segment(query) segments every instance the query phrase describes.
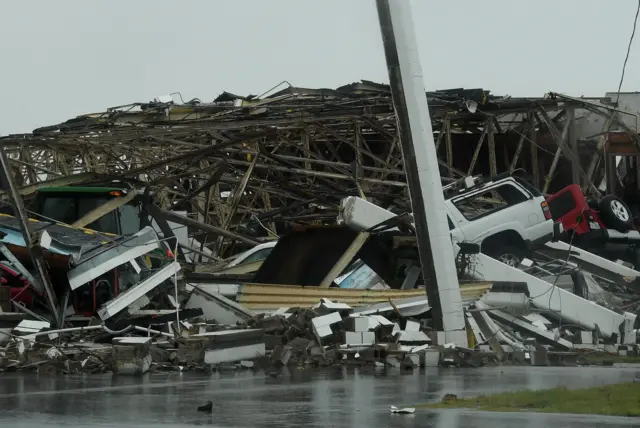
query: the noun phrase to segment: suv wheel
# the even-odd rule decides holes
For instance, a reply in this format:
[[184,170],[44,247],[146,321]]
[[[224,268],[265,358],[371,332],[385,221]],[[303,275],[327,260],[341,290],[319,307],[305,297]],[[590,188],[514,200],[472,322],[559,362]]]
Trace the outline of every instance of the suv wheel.
[[600,215],[603,221],[609,228],[617,230],[622,233],[629,231],[632,227],[632,219],[631,212],[623,200],[613,195],[608,195],[601,200],[599,204]]
[[520,248],[513,246],[503,246],[490,253],[488,255],[497,260],[507,265],[512,267],[517,268],[525,257],[526,257],[526,253]]

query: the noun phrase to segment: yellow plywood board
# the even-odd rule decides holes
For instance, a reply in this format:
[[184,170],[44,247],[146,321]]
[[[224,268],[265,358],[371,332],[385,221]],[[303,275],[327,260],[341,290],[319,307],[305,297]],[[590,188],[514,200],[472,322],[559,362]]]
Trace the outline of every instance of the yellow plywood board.
[[[238,293],[237,302],[250,309],[273,309],[283,307],[310,307],[316,305],[322,297],[336,302],[340,302],[355,306],[367,305],[401,299],[426,295],[424,289],[406,290],[379,290],[357,289],[326,288],[263,284],[253,284],[249,283],[241,286]],[[461,285],[461,293],[463,300],[478,298],[490,288],[491,282],[480,282],[478,283],[469,283]]]

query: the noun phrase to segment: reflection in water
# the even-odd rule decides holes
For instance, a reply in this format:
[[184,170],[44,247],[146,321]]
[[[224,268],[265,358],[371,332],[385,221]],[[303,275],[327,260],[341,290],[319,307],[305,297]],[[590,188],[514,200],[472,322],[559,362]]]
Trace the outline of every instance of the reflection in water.
[[[426,411],[420,410],[414,415],[395,415],[388,412],[390,405],[407,405],[437,401],[448,392],[462,397],[508,390],[549,388],[564,385],[578,387],[627,381],[635,376],[636,368],[558,368],[505,367],[477,369],[434,369],[410,372],[395,370],[344,368],[315,371],[283,369],[281,377],[271,378],[260,373],[236,372],[200,376],[189,374],[156,374],[140,378],[103,376],[74,376],[56,377],[27,374],[0,374],[0,426],[20,428],[47,426],[88,426],[149,427],[163,425],[178,427],[194,426],[267,427],[427,427],[450,428],[456,427],[527,428],[556,426],[581,428],[617,426],[634,423],[631,419],[517,413],[498,414],[468,410]],[[195,408],[209,400],[213,400],[214,408],[212,415],[197,414]]]

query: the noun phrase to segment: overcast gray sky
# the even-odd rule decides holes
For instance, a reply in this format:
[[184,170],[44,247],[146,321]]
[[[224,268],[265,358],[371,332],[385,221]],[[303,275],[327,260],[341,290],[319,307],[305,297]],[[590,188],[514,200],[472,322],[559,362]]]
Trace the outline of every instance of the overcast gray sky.
[[[39,126],[50,125],[84,113],[99,111],[111,106],[151,100],[155,96],[180,91],[185,100],[196,97],[208,102],[224,90],[240,94],[261,93],[285,79],[297,86],[334,87],[362,79],[386,82],[387,77],[374,0],[122,0],[100,1],[74,0],[0,0],[0,80],[3,86],[0,107],[0,134],[29,132]],[[637,4],[636,0],[481,0],[411,0],[426,88],[482,87],[500,95],[539,96],[550,90],[576,95],[600,96],[617,88]],[[636,41],[629,60],[623,91],[640,90],[640,41]]]

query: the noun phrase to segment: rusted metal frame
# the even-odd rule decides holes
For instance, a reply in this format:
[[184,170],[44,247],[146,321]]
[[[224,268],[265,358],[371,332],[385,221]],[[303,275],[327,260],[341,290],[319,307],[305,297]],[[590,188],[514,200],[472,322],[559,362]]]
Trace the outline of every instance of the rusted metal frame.
[[[270,169],[276,171],[288,172],[293,173],[323,178],[327,178],[339,180],[352,181],[352,177],[348,175],[328,172],[317,171],[313,170],[309,171],[299,168],[290,168],[266,164],[256,164],[255,168],[262,169]],[[376,179],[368,177],[366,177],[362,180],[371,183],[380,184],[395,187],[406,187],[406,183],[402,182]],[[248,165],[251,163],[249,162],[232,159],[227,159],[228,164],[243,165]]]
[[193,191],[189,193],[182,199],[178,202],[181,203],[186,202],[201,194],[203,192],[210,189],[214,185],[219,181],[222,176],[226,173],[228,169],[228,164],[222,162],[213,166],[206,166],[200,170],[209,170],[215,167],[215,170],[204,184]]
[[[568,132],[569,134],[569,129],[572,125],[572,121],[568,119],[565,122],[562,133],[559,137],[556,137],[557,131],[553,125],[550,121],[547,124],[552,134],[556,140],[558,147],[551,165],[545,177],[545,182],[543,188],[543,194],[547,194],[554,173],[560,158],[560,156],[563,151],[564,144],[567,138]],[[546,111],[543,115],[543,119],[547,123],[548,115],[545,119]]]
[[[264,210],[266,210],[263,212],[268,212],[272,210],[270,194],[266,191],[261,191],[263,192],[259,192],[263,201]],[[269,228],[268,226],[269,231],[275,233],[276,231],[276,227],[274,222],[270,221],[268,224]]]
[[[356,148],[354,143],[344,138],[336,133],[330,128],[326,126],[321,124],[316,124],[327,132],[332,135],[337,139],[343,142],[351,147],[355,152]],[[379,157],[367,150],[363,150],[362,153],[368,157],[383,165],[387,167],[392,168],[392,166]]]
[[66,156],[58,150],[56,150],[56,156],[55,154],[57,170],[63,175],[68,176],[66,175],[70,175],[66,161]]
[[[311,153],[310,150],[310,137],[308,132],[306,128],[304,128],[301,132],[301,139],[300,143],[302,147],[302,149],[298,148],[304,153]],[[309,170],[311,169],[311,165],[308,160],[305,160],[305,161],[304,165],[305,169]],[[307,181],[309,181],[312,179],[309,177],[307,177]]]
[[[204,205],[204,223],[209,225],[210,221],[210,213],[212,198],[212,189],[218,187],[216,182],[214,185],[209,187],[206,191],[206,197]],[[204,253],[205,243],[208,239],[208,233],[206,232],[200,244],[200,262],[203,262],[202,255]]]
[[[445,140],[446,147],[446,163],[449,167],[453,168],[453,154],[452,131],[452,124],[451,120],[448,116],[445,120],[447,121]],[[449,176],[452,177],[453,175],[449,168]]]
[[503,156],[504,170],[509,172],[511,164],[511,163],[509,159],[508,145],[505,143],[502,144]]
[[203,148],[210,147],[212,144],[206,144],[189,142],[173,138],[161,137],[153,135],[146,135],[146,138],[152,139],[152,140],[173,145],[178,145],[190,147],[195,148]]
[[567,142],[568,148],[572,154],[573,161],[572,162],[572,178],[573,184],[580,184],[581,173],[582,169],[578,147],[577,137],[575,129],[575,108],[571,106],[566,109],[567,115],[567,122],[571,122],[568,129]]
[[487,132],[487,141],[489,157],[490,176],[494,178],[497,174],[496,148],[495,143],[495,130],[494,121],[490,120],[487,124],[488,131]]
[[640,146],[640,138],[637,133],[637,132],[627,126],[617,115],[618,111],[614,109],[605,109],[606,111],[588,103],[584,103],[581,107],[593,113],[606,117],[607,119],[603,129],[603,132],[600,136],[596,150],[593,155],[584,178],[583,189],[585,192],[591,189],[597,190],[593,183],[593,179],[603,154],[609,130],[610,130],[613,123],[620,127],[627,132],[636,143]]
[[[299,145],[283,140],[283,144],[294,148],[297,150],[306,152],[310,157],[293,156],[281,154],[273,154],[273,157],[280,160],[292,162],[303,162],[305,169],[312,170],[311,164],[325,165],[336,169],[345,174],[349,174],[349,165],[345,163],[331,161],[320,158],[318,155],[306,149],[303,150]],[[236,149],[231,149],[228,151],[232,152],[236,150],[239,152],[249,152],[248,150]]]
[[364,170],[362,170],[362,155],[361,151],[362,145],[362,137],[360,133],[360,126],[356,123],[354,126],[354,132],[356,151],[355,167],[353,172],[355,185],[356,185],[359,195],[362,199],[366,200],[366,196],[363,187],[364,182],[361,184],[360,177],[360,172]]
[[[315,134],[313,139],[314,145],[319,156],[323,156],[319,151],[318,144],[323,142],[323,146],[327,148],[332,154],[335,160],[339,161],[339,156],[335,146],[335,142],[339,138],[334,134],[332,134],[327,131],[331,130],[327,127],[326,129],[324,128],[316,129]],[[322,136],[326,137],[328,141],[323,141],[318,138]],[[315,125],[318,126],[314,123],[313,125]]]
[[450,125],[450,121],[448,120],[448,116],[445,115],[445,118],[443,118],[442,123],[438,137],[436,141],[436,150],[438,150],[441,144],[444,140],[447,133],[448,133],[448,129]]
[[239,205],[236,207],[235,214],[240,214],[240,218],[234,223],[229,225],[228,230],[237,230],[244,222],[248,214],[253,215],[261,211],[256,206],[256,201],[260,192],[255,192],[251,195],[251,199],[245,208]]
[[186,217],[184,217],[151,204],[148,209],[151,214],[156,218],[163,218],[168,221],[170,221],[205,232],[216,235],[227,237],[227,238],[237,240],[252,245],[257,245],[259,242],[239,234],[209,224],[205,224]]
[[467,172],[467,176],[471,176],[476,164],[486,136],[488,132],[488,129],[492,122],[492,118],[488,117],[485,121],[482,132],[479,139],[475,149]]
[[9,188],[9,192],[14,210],[15,215],[19,221],[25,245],[38,275],[38,280],[45,291],[46,298],[55,325],[59,325],[60,319],[60,310],[57,297],[55,294],[40,247],[35,243],[29,228],[29,218],[25,209],[23,200],[20,194],[10,171],[11,167],[9,161],[2,144],[0,144],[0,163],[4,172]]
[[35,168],[33,166],[33,160],[29,151],[28,148],[23,146],[20,151],[20,159],[24,164],[26,168],[26,174],[30,184],[34,184],[34,183],[38,182],[37,176],[35,172]]
[[[192,160],[190,159],[211,155],[225,148],[247,140],[247,138],[240,136],[236,136],[234,139],[209,147],[184,153],[174,157],[167,158],[151,164],[136,169],[123,172],[121,175],[128,176],[136,175],[157,169],[162,167],[181,162]],[[263,136],[261,135],[256,137],[254,133],[254,139]]]
[[540,175],[540,171],[538,157],[538,149],[536,139],[537,139],[536,124],[536,115],[534,111],[530,111],[528,115],[531,126],[529,130],[530,151],[531,165],[531,170],[533,181],[534,186],[539,189],[541,186]]
[[219,166],[219,163],[215,163],[217,164],[207,166],[207,167],[190,170],[176,174],[167,175],[163,172],[159,174],[158,178],[153,180],[148,184],[154,186],[167,185],[171,183],[175,183],[179,180],[193,175],[201,174],[205,174],[215,169]]
[[[37,165],[38,164],[32,163],[28,163],[23,161],[19,159],[9,159],[10,163],[14,163],[26,166],[28,168],[52,175],[59,177],[63,177],[63,175],[54,171],[45,168]],[[34,184],[38,182],[37,177],[36,175],[36,181],[29,184]]]
[[[396,136],[383,127],[385,126],[379,124],[378,121],[367,117],[358,117],[358,120],[362,121],[365,124],[367,124],[375,131],[389,142],[395,141]],[[395,121],[394,124],[395,127]]]
[[[302,192],[298,189],[294,189],[294,191],[287,191],[288,187],[279,185],[277,182],[270,182],[268,188],[258,184],[251,184],[251,181],[247,187],[255,191],[259,191],[261,190],[268,191],[272,195],[294,200],[305,200],[309,199],[309,194],[312,192]],[[219,182],[230,184],[237,184],[241,181],[239,178],[223,176]],[[252,180],[252,182],[258,183],[262,183],[260,180]]]
[[526,122],[526,127],[523,129],[519,139],[517,147],[510,165],[508,169],[509,173],[512,174],[516,168],[518,162],[525,142],[526,134],[530,132],[531,127],[535,127],[535,122],[532,122],[530,118]]
[[[302,174],[309,172],[316,172],[314,171],[308,171],[301,169],[297,168],[297,165],[284,160],[279,159],[272,154],[267,154],[262,143],[259,146],[263,157],[281,165],[285,167],[284,171],[290,172],[299,171],[306,171]],[[326,185],[330,187],[339,192],[344,192],[347,190],[336,183],[329,180],[326,175],[322,174],[317,174],[316,177]],[[271,166],[274,170],[278,170],[279,167]]]
[[257,215],[257,218],[262,221],[275,218],[287,212],[301,207],[306,206],[315,201],[312,199],[308,199],[304,200],[297,201],[287,205],[284,203],[282,207],[263,213]]
[[245,191],[247,185],[256,165],[258,159],[260,156],[259,154],[255,156],[246,170],[243,177],[233,193],[233,196],[226,217],[223,221],[222,226],[224,229],[228,229],[234,214],[243,195]]
[[[606,131],[600,137],[595,151],[591,159],[582,187],[583,192],[588,192],[593,184],[593,178],[597,169],[603,154],[608,134]],[[613,121],[613,115],[610,115],[605,124],[604,130],[610,129],[611,125]]]
[[[375,168],[381,170],[379,176],[378,174],[376,178],[383,180],[387,179],[391,174],[398,174],[404,176],[403,163],[402,155],[399,148],[399,138],[394,138],[390,143],[389,149],[385,158],[385,163],[393,166],[392,167],[382,168]],[[397,159],[395,165],[391,163],[393,159]],[[397,168],[399,164],[401,168]]]
[[[328,160],[318,159],[316,155],[312,153],[313,158],[305,157],[297,157],[288,155],[278,154],[274,155],[274,157],[285,161],[305,163],[305,169],[313,169],[311,168],[307,168],[306,165],[316,164],[320,165],[329,166],[345,174],[350,173],[349,169],[350,165],[346,163],[330,161]],[[362,169],[366,171],[400,174],[404,174],[404,171],[397,169],[389,169],[366,166],[362,166]],[[226,149],[230,152],[243,153],[256,153],[258,152],[244,149],[238,149],[235,148],[231,149]]]

